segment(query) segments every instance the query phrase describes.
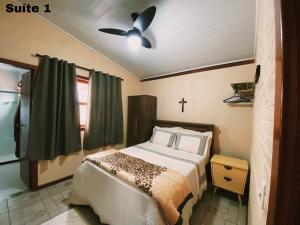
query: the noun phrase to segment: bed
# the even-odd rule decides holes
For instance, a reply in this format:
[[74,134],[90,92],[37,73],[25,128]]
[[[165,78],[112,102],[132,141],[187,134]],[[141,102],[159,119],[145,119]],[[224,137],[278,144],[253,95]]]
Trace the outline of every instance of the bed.
[[[113,225],[165,225],[166,221],[162,214],[161,209],[153,198],[135,186],[117,177],[108,171],[97,166],[89,160],[102,153],[97,153],[87,157],[87,158],[74,174],[72,190],[69,199],[70,203],[81,205],[90,205],[94,211],[99,216],[102,223]],[[208,154],[200,156],[181,151],[176,151],[172,148],[154,143],[147,142],[119,150],[118,152],[161,166],[177,171],[185,177],[190,185],[193,197],[186,202],[182,211],[183,224],[188,225],[190,216],[191,216],[193,207],[202,196],[207,187],[205,168],[209,160],[210,146]],[[159,120],[155,122],[155,125],[161,127],[180,127],[191,130],[203,132],[213,132],[215,126],[208,124],[201,124]]]

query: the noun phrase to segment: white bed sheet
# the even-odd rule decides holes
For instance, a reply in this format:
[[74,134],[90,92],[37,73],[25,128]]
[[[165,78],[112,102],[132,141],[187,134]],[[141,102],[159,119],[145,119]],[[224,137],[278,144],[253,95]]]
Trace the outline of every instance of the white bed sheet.
[[[151,197],[136,187],[131,185],[89,162],[85,161],[77,170],[74,175],[72,189],[69,199],[70,203],[82,205],[90,205],[94,211],[100,218],[102,223],[113,225],[165,225],[157,204]],[[149,162],[175,170],[187,177],[192,189],[193,197],[185,206],[183,210],[183,217],[184,225],[188,225],[192,210],[193,205],[200,199],[204,190],[206,190],[207,184],[205,174],[205,166],[207,159],[201,156],[179,151],[163,146],[147,142],[145,143],[120,150],[120,152],[145,160]],[[88,156],[89,157],[95,157],[98,153]]]

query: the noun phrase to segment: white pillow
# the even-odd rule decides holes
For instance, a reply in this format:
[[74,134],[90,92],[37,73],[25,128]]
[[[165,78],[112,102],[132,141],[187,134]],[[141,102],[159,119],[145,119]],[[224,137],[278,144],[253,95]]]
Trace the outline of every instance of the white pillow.
[[177,135],[175,147],[176,150],[186,151],[187,152],[200,155],[203,156],[205,152],[205,148],[207,141],[207,140],[209,137],[205,135],[201,135],[197,134],[198,135],[192,134],[188,134],[178,133]]
[[205,132],[201,132],[192,130],[186,129],[180,127],[180,129],[176,132],[186,134],[203,135],[205,135],[210,137],[211,139],[213,135],[213,132],[211,131]]
[[206,143],[205,148],[203,155],[203,156],[208,157],[209,157],[211,144],[212,142],[213,133],[212,131],[204,132],[200,132],[192,130],[182,128],[181,127],[177,133],[177,135],[181,133],[182,134],[186,134],[199,135],[203,135],[208,136]]
[[177,132],[181,129],[183,128],[179,127],[163,127],[155,126],[154,128],[161,130],[168,131],[176,133]]
[[173,143],[176,137],[176,133],[175,132],[167,131],[155,128],[154,127],[152,136],[149,142],[165,146],[170,147],[174,146],[173,145]]
[[[163,127],[155,126],[154,128],[165,131],[167,131],[176,133],[181,129],[183,128],[179,127]],[[174,139],[173,146],[172,144],[171,148],[174,148],[175,142],[175,141]],[[176,140],[176,135],[175,138]]]

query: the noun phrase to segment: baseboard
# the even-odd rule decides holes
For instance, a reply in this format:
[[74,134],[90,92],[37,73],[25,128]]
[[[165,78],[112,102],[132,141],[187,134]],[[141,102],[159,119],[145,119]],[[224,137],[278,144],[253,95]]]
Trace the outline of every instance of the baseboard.
[[13,163],[18,162],[20,162],[20,159],[14,159],[16,160],[12,160],[1,162],[0,161],[0,165],[4,165]]
[[43,184],[35,186],[33,189],[33,191],[36,191],[47,187],[53,185],[64,181],[72,178],[73,176],[74,175],[69,175],[71,176],[68,176],[52,181],[48,183]]

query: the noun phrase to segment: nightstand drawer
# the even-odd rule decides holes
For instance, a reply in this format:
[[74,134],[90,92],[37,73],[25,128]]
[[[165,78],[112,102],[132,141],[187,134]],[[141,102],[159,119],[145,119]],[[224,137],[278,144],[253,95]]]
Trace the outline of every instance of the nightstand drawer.
[[[232,176],[220,173],[214,173],[213,177],[213,181],[214,185],[236,193],[243,194],[244,190],[244,180],[236,177],[237,176]],[[232,174],[236,175],[233,173],[232,173]]]
[[243,194],[244,190],[245,180],[247,176],[247,171],[231,167],[231,166],[217,164],[213,162],[212,167],[213,179],[213,183],[214,185],[240,194]]
[[212,165],[213,169],[214,176],[215,175],[227,176],[229,177],[236,180],[241,180],[242,182],[244,181],[246,176],[247,176],[247,171],[246,171],[239,169],[231,167],[226,165],[222,165],[213,163]]

